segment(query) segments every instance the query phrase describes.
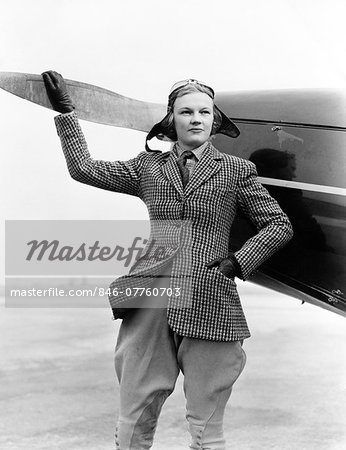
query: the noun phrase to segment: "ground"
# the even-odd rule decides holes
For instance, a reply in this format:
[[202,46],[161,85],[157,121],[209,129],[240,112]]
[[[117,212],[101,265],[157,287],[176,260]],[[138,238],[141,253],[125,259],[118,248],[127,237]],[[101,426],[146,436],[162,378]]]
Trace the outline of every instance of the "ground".
[[[118,387],[114,376],[113,351],[120,322],[111,320],[109,308],[71,309],[33,309],[5,308],[3,301],[0,305],[0,327],[1,331],[0,352],[0,449],[53,450],[105,450],[114,448],[113,434],[118,402]],[[346,448],[346,335],[345,318],[311,305],[302,305],[296,300],[241,282],[239,288],[252,335],[244,344],[248,359],[245,369],[235,386],[225,417],[225,433],[230,448],[237,450],[341,450]],[[176,390],[164,405],[153,450],[184,450],[188,448],[188,436],[184,413],[184,400],[181,377],[179,377]]]

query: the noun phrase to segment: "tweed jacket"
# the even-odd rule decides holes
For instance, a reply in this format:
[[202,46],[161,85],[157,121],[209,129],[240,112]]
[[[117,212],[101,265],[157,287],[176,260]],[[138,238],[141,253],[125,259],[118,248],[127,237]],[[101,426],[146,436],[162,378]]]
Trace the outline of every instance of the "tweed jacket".
[[242,340],[250,335],[234,280],[223,275],[217,267],[207,268],[206,264],[216,258],[227,257],[230,231],[237,209],[241,208],[257,228],[257,234],[247,241],[235,254],[241,268],[243,280],[247,279],[253,271],[291,238],[292,228],[288,219],[277,203],[259,182],[254,164],[246,160],[219,152],[212,144],[208,145],[184,189],[176,161],[177,157],[174,151],[149,153],[144,151],[128,161],[100,161],[91,159],[77,116],[73,114],[56,116],[55,120],[70,174],[77,181],[101,188],[139,197],[147,206],[151,223],[151,232],[148,245],[127,275],[117,278],[111,285],[112,292],[117,291],[117,295],[110,295],[110,302],[115,319],[121,317],[129,299],[125,292],[126,288],[150,287],[168,264],[172,264],[170,281],[171,293],[167,309],[167,321],[172,330],[183,336],[212,340],[227,341]]

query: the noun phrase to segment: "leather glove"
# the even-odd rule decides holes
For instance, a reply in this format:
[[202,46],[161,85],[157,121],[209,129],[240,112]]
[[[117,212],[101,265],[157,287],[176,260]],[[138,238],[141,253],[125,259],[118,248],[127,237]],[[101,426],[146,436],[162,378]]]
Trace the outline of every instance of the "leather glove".
[[58,73],[54,71],[47,71],[42,73],[43,80],[44,82],[48,97],[52,106],[54,110],[61,113],[65,113],[72,112],[75,108],[75,107],[67,91],[66,84],[64,78]]
[[223,275],[224,275],[228,278],[234,278],[236,275],[238,278],[242,278],[241,268],[238,262],[235,257],[231,252],[227,257],[228,258],[223,258],[221,257],[214,260],[206,264],[207,268],[217,267]]

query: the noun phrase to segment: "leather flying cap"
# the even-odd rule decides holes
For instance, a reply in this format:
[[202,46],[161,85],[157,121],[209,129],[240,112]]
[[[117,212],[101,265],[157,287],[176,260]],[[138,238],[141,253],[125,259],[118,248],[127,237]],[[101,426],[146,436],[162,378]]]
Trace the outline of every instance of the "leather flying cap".
[[[168,99],[167,114],[162,120],[154,125],[146,137],[145,150],[155,152],[160,151],[151,149],[149,148],[148,143],[154,136],[161,140],[175,141],[176,137],[175,132],[172,132],[171,127],[167,126],[169,116],[171,115],[174,103],[180,90],[191,84],[202,86],[206,92],[204,92],[214,100],[215,95],[214,90],[206,84],[193,79],[189,79],[180,81],[174,84],[170,90]],[[214,107],[218,112],[221,118],[221,123],[212,134],[223,134],[236,139],[239,136],[240,132],[238,128],[214,103]]]

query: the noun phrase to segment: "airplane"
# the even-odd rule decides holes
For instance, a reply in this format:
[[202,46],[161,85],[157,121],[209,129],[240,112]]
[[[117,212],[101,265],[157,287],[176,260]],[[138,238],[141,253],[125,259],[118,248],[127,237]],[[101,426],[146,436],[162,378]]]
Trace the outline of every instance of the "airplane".
[[[262,265],[249,281],[337,313],[346,316],[346,130],[346,93],[340,90],[330,89],[285,89],[280,90],[222,92],[216,93],[215,102],[236,124],[240,130],[240,136],[236,139],[229,139],[222,135],[213,136],[213,143],[220,151],[247,159],[256,164],[260,181],[278,202],[291,221],[294,231],[294,237],[288,244]],[[139,101],[96,86],[71,80],[65,80],[70,94],[76,105],[76,111],[80,119],[108,125],[148,132],[166,113],[166,105]],[[51,109],[41,75],[7,72],[0,72],[0,87],[17,96]],[[230,236],[229,249],[235,251],[256,232],[250,220],[239,213],[234,222]]]

